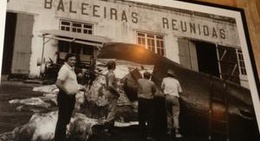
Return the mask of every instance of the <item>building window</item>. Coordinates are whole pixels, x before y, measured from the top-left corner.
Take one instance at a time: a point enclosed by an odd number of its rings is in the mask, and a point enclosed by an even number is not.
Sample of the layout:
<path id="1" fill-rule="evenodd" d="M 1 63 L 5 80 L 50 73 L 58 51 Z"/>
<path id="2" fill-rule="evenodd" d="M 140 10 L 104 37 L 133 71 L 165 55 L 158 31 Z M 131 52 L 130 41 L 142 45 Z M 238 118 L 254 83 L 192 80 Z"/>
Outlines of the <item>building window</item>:
<path id="1" fill-rule="evenodd" d="M 239 67 L 240 73 L 243 75 L 247 75 L 247 74 L 244 61 L 243 55 L 241 50 L 237 50 L 237 54 L 238 58 L 237 56 Z"/>
<path id="2" fill-rule="evenodd" d="M 137 44 L 143 46 L 147 49 L 148 49 L 157 54 L 161 56 L 164 56 L 165 54 L 165 50 L 163 37 L 164 36 L 155 34 L 141 33 L 137 33 Z"/>
<path id="3" fill-rule="evenodd" d="M 71 21 L 61 20 L 60 23 L 60 30 L 68 31 L 73 32 L 87 34 L 93 34 L 93 25 L 91 24 L 77 22 Z"/>

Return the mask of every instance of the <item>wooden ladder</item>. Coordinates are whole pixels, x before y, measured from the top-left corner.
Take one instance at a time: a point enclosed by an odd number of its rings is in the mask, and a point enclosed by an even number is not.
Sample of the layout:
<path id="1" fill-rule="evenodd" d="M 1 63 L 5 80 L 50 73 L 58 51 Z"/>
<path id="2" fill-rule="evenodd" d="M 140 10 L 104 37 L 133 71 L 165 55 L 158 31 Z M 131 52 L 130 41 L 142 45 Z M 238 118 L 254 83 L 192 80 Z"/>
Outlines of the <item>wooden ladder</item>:
<path id="1" fill-rule="evenodd" d="M 222 85 L 214 85 L 214 83 L 212 80 L 210 85 L 209 100 L 209 133 L 208 140 L 210 141 L 212 141 L 217 140 L 215 141 L 220 141 L 224 140 L 229 141 L 229 121 L 228 102 L 228 96 L 226 91 L 226 87 L 225 80 Z M 217 91 L 217 89 L 221 89 L 221 91 Z"/>

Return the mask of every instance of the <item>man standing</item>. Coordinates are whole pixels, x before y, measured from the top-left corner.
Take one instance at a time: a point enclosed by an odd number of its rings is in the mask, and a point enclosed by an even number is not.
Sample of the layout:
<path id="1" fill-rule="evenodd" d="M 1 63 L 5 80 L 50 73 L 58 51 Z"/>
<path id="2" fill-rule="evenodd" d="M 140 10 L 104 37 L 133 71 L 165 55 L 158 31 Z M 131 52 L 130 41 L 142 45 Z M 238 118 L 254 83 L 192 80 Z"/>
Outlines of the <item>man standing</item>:
<path id="1" fill-rule="evenodd" d="M 110 135 L 114 132 L 114 125 L 117 107 L 117 102 L 119 97 L 119 93 L 117 85 L 117 81 L 115 76 L 114 71 L 116 68 L 116 62 L 111 60 L 107 62 L 108 73 L 106 75 L 106 80 L 107 90 L 109 91 L 110 95 L 108 97 L 110 103 L 108 108 L 109 112 L 106 118 L 105 125 L 105 131 L 104 129 L 105 134 Z"/>
<path id="2" fill-rule="evenodd" d="M 138 82 L 138 96 L 137 94 L 138 100 L 138 118 L 140 131 L 140 135 L 143 136 L 147 136 L 147 140 L 149 141 L 153 141 L 155 140 L 152 136 L 153 129 L 154 123 L 154 118 L 155 114 L 154 107 L 154 98 L 156 90 L 155 83 L 150 80 L 151 74 L 148 72 L 144 72 L 143 76 L 144 78 L 139 79 Z"/>
<path id="3" fill-rule="evenodd" d="M 167 75 L 169 75 L 163 79 L 161 86 L 165 95 L 166 106 L 167 118 L 167 127 L 168 129 L 167 134 L 172 134 L 173 129 L 174 129 L 176 138 L 181 138 L 182 136 L 179 131 L 180 128 L 179 123 L 180 106 L 179 101 L 179 93 L 183 92 L 181 86 L 179 82 L 175 77 L 175 72 L 174 74 L 173 70 L 170 69 L 167 71 Z"/>
<path id="4" fill-rule="evenodd" d="M 57 97 L 58 107 L 59 107 L 58 112 L 58 119 L 55 132 L 55 141 L 66 141 L 66 127 L 67 125 L 70 121 L 75 104 L 75 94 L 76 94 L 78 90 L 83 89 L 83 87 L 81 87 L 78 84 L 76 75 L 74 71 L 74 67 L 76 62 L 76 55 L 74 54 L 70 54 L 68 53 L 65 57 L 65 62 L 64 64 L 59 71 L 56 83 L 56 85 L 59 89 L 59 92 Z"/>

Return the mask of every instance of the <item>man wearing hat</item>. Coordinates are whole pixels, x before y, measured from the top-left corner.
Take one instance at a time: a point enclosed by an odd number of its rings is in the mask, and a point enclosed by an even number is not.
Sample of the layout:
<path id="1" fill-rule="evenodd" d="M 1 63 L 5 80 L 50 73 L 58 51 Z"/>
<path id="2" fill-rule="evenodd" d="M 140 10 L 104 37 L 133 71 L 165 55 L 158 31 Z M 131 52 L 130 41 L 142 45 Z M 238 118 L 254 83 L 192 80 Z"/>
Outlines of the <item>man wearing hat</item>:
<path id="1" fill-rule="evenodd" d="M 183 92 L 181 86 L 179 82 L 176 78 L 176 76 L 173 70 L 171 69 L 170 68 L 167 72 L 167 77 L 165 77 L 162 81 L 161 87 L 165 95 L 165 99 L 167 116 L 167 127 L 168 129 L 167 134 L 172 134 L 173 130 L 176 138 L 181 138 L 182 136 L 179 131 L 180 126 L 179 125 L 180 103 L 179 105 L 179 93 Z"/>

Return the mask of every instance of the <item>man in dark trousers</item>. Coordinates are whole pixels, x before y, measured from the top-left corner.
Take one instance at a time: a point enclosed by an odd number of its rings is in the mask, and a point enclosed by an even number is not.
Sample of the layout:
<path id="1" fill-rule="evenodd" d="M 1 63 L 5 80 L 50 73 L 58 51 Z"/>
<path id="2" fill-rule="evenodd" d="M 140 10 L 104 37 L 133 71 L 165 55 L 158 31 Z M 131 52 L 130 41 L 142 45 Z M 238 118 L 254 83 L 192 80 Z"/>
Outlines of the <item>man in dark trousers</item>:
<path id="1" fill-rule="evenodd" d="M 140 130 L 140 135 L 143 137 L 147 137 L 145 138 L 149 141 L 153 141 L 155 140 L 152 135 L 154 125 L 155 113 L 154 104 L 154 100 L 156 89 L 154 82 L 153 83 L 150 79 L 151 75 L 149 72 L 144 72 L 143 76 L 144 78 L 139 79 L 138 82 L 138 96 L 137 94 L 138 100 L 138 118 Z"/>
<path id="2" fill-rule="evenodd" d="M 57 97 L 58 107 L 59 105 L 58 114 L 58 119 L 55 132 L 55 141 L 66 141 L 66 127 L 67 125 L 70 121 L 75 104 L 75 95 L 79 90 L 83 90 L 85 88 L 78 84 L 76 75 L 74 71 L 74 67 L 76 62 L 76 55 L 74 54 L 70 54 L 68 53 L 65 57 L 65 62 L 63 66 L 60 69 L 58 73 L 57 82 L 56 80 L 56 85 L 59 89 L 59 92 Z"/>

